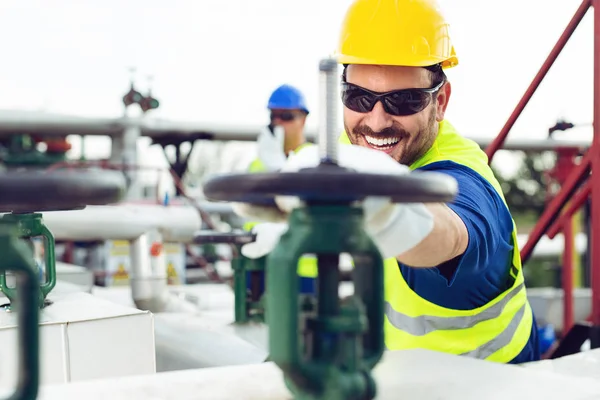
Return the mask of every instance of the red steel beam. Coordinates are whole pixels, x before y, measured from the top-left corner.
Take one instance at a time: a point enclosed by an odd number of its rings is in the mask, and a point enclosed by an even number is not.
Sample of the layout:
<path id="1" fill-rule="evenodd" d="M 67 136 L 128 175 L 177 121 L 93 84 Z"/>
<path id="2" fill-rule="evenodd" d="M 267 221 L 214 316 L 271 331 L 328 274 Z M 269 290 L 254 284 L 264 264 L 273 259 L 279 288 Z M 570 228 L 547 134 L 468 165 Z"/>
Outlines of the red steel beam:
<path id="1" fill-rule="evenodd" d="M 597 173 L 592 173 L 590 178 L 591 182 L 591 226 L 590 233 L 591 237 L 590 244 L 589 253 L 591 276 L 592 302 L 592 326 L 600 326 L 600 236 L 593 227 L 600 228 L 600 153 L 597 148 L 600 144 L 600 0 L 594 0 L 594 87 L 594 98 L 593 125 L 594 137 L 592 147 L 591 169 Z M 592 348 L 595 348 L 594 343 L 592 343 Z"/>
<path id="2" fill-rule="evenodd" d="M 569 217 L 563 227 L 564 247 L 562 273 L 563 303 L 563 336 L 570 330 L 573 325 L 574 319 L 573 288 L 573 274 L 575 249 L 574 248 L 574 238 L 573 219 Z"/>
<path id="3" fill-rule="evenodd" d="M 591 4 L 592 0 L 583 0 L 581 4 L 553 48 L 523 96 L 498 135 L 491 144 L 487 147 L 486 152 L 488 158 L 488 162 L 491 163 L 494 154 L 499 150 L 513 126 L 533 95 L 558 56 L 577 27 L 585 15 Z"/>
<path id="4" fill-rule="evenodd" d="M 591 186 L 590 181 L 587 181 L 575 195 L 573 196 L 568 205 L 560 216 L 551 226 L 548 230 L 546 234 L 552 240 L 561 230 L 564 225 L 567 224 L 570 219 L 585 203 L 591 193 Z"/>

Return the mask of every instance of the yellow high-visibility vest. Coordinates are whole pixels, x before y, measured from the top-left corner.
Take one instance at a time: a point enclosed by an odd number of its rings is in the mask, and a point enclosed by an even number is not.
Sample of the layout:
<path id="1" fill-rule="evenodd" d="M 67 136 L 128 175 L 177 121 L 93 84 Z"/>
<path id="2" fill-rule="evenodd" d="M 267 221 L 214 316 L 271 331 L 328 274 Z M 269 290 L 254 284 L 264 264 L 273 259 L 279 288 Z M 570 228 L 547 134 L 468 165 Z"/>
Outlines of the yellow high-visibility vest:
<path id="1" fill-rule="evenodd" d="M 395 258 L 385 259 L 384 264 L 385 315 L 384 326 L 386 348 L 393 350 L 420 348 L 460 355 L 464 355 L 496 362 L 507 363 L 519 355 L 529 340 L 533 322 L 533 314 L 527 298 L 517 238 L 516 227 L 513 220 L 512 244 L 513 249 L 510 273 L 514 281 L 511 287 L 483 306 L 470 310 L 458 310 L 444 307 L 428 301 L 420 296 L 411 289 L 403 276 Z M 451 161 L 469 168 L 478 173 L 493 186 L 506 204 L 501 188 L 488 164 L 487 156 L 476 143 L 459 135 L 452 125 L 445 120 L 440 122 L 438 135 L 432 146 L 423 156 L 409 167 L 414 169 L 440 161 Z M 339 139 L 344 143 L 351 143 L 344 132 Z"/>

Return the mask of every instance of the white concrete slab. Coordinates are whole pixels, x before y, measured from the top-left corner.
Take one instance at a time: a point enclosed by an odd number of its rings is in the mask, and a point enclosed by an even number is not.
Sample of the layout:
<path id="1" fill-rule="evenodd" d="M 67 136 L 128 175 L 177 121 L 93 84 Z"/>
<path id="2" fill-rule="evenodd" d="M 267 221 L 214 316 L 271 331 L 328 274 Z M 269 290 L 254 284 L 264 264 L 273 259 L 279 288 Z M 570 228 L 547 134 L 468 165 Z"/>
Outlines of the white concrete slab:
<path id="1" fill-rule="evenodd" d="M 375 374 L 379 389 L 377 399 L 382 400 L 455 400 L 529 400 L 533 398 L 548 400 L 590 400 L 600 398 L 600 381 L 595 379 L 569 376 L 508 365 L 494 363 L 422 350 L 387 352 L 383 361 L 376 367 Z M 280 371 L 272 362 L 253 365 L 225 367 L 162 373 L 152 375 L 92 381 L 60 385 L 46 386 L 41 389 L 39 400 L 136 400 L 140 399 L 167 400 L 216 400 L 225 399 L 248 400 L 290 400 L 291 396 L 284 385 Z"/>

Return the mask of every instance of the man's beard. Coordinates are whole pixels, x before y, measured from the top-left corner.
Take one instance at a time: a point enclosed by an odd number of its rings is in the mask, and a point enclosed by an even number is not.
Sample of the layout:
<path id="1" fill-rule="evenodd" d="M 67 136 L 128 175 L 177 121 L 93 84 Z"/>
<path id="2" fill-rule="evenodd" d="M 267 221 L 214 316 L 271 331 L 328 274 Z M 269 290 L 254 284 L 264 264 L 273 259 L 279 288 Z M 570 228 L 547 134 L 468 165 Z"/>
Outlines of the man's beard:
<path id="1" fill-rule="evenodd" d="M 379 139 L 388 138 L 400 138 L 399 146 L 404 146 L 401 154 L 389 154 L 398 162 L 405 165 L 410 165 L 416 161 L 427 152 L 434 142 L 437 135 L 438 125 L 436 122 L 436 114 L 431 112 L 427 125 L 420 128 L 416 134 L 411 134 L 395 121 L 393 125 L 375 133 L 371 128 L 364 124 L 358 125 L 352 130 L 349 130 L 347 125 L 344 123 L 346 133 L 352 132 L 348 136 L 352 144 L 359 145 L 358 138 L 362 136 L 368 136 Z"/>

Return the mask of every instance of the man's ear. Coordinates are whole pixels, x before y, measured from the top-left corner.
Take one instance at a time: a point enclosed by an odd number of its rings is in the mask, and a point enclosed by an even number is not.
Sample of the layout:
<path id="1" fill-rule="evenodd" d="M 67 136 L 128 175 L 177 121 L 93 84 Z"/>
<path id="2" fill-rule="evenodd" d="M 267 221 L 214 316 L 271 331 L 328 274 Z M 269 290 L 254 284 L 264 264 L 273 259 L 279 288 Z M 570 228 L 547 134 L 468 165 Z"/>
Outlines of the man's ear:
<path id="1" fill-rule="evenodd" d="M 441 122 L 444 118 L 445 114 L 451 94 L 451 85 L 448 80 L 440 89 L 436 97 L 436 121 Z"/>

